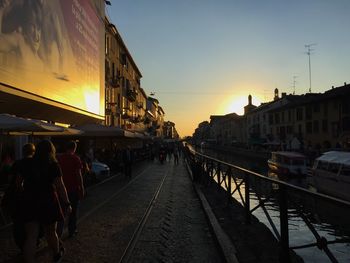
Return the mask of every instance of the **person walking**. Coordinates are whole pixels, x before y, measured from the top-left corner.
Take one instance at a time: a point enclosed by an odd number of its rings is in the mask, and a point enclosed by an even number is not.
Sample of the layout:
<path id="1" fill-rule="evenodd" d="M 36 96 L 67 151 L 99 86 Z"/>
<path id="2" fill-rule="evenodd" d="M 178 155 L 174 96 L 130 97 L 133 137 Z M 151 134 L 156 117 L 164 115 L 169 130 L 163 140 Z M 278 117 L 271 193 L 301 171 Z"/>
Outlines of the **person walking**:
<path id="1" fill-rule="evenodd" d="M 133 154 L 131 150 L 130 146 L 126 146 L 128 147 L 123 151 L 123 160 L 125 176 L 129 178 L 131 178 L 132 174 L 132 168 L 133 158 Z"/>
<path id="2" fill-rule="evenodd" d="M 19 249 L 23 252 L 24 245 L 25 241 L 25 223 L 21 215 L 21 208 L 23 200 L 23 197 L 20 184 L 22 184 L 21 175 L 25 173 L 25 169 L 32 160 L 32 158 L 35 152 L 35 145 L 31 143 L 28 143 L 23 146 L 22 150 L 23 158 L 14 162 L 11 173 L 10 183 L 8 191 L 11 192 L 11 206 L 10 210 L 12 222 L 12 227 L 14 240 Z"/>
<path id="3" fill-rule="evenodd" d="M 63 181 L 67 190 L 68 195 L 72 209 L 68 216 L 68 229 L 69 237 L 72 237 L 78 233 L 77 229 L 77 225 L 78 209 L 80 200 L 84 197 L 85 192 L 83 180 L 82 175 L 82 170 L 83 168 L 81 160 L 75 153 L 76 152 L 77 144 L 73 141 L 69 141 L 66 146 L 66 152 L 62 154 L 57 155 L 58 162 L 62 170 L 63 177 Z M 61 236 L 63 232 L 64 224 L 64 221 L 59 223 L 58 231 L 58 235 Z"/>
<path id="4" fill-rule="evenodd" d="M 174 162 L 175 165 L 178 165 L 179 159 L 179 151 L 176 145 L 173 150 Z"/>
<path id="5" fill-rule="evenodd" d="M 35 153 L 32 159 L 28 160 L 23 166 L 18 177 L 18 186 L 22 187 L 23 195 L 23 201 L 20 209 L 20 213 L 24 223 L 25 233 L 25 240 L 23 250 L 25 261 L 29 263 L 35 262 L 35 255 L 40 226 L 43 228 L 47 242 L 53 253 L 53 258 L 54 262 L 58 262 L 62 259 L 64 252 L 64 248 L 59 246 L 59 240 L 56 231 L 57 222 L 63 219 L 63 214 L 59 200 L 59 197 L 67 207 L 68 213 L 71 209 L 68 197 L 62 178 L 61 170 L 55 156 L 55 146 L 48 140 L 43 140 L 37 144 Z"/>

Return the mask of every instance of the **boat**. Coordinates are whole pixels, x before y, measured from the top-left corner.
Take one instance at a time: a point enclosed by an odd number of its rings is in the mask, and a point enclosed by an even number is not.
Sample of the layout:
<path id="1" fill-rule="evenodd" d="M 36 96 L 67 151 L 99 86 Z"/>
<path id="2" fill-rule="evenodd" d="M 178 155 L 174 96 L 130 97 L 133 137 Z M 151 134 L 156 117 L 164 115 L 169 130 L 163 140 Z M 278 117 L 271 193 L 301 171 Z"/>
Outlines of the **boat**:
<path id="1" fill-rule="evenodd" d="M 329 151 L 322 154 L 320 157 L 316 158 L 312 170 L 312 181 L 317 191 L 323 193 L 345 200 L 350 201 L 350 152 L 333 151 Z"/>
<path id="2" fill-rule="evenodd" d="M 268 161 L 269 170 L 276 173 L 279 175 L 296 175 L 301 176 L 307 174 L 309 169 L 309 160 L 307 156 L 303 154 L 298 152 L 282 151 L 271 152 L 271 157 Z"/>

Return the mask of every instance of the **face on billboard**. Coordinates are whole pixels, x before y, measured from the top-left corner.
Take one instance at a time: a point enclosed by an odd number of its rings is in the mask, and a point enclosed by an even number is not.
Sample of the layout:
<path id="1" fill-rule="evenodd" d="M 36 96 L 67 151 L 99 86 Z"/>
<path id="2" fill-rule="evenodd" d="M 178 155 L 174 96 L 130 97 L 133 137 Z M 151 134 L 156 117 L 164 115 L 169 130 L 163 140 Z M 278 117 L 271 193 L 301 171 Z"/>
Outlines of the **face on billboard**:
<path id="1" fill-rule="evenodd" d="M 102 116 L 104 111 L 103 58 L 103 49 L 104 29 L 102 8 L 99 0 L 88 1 L 81 0 L 0 0 L 0 81 L 5 84 L 28 93 L 33 94 Z"/>

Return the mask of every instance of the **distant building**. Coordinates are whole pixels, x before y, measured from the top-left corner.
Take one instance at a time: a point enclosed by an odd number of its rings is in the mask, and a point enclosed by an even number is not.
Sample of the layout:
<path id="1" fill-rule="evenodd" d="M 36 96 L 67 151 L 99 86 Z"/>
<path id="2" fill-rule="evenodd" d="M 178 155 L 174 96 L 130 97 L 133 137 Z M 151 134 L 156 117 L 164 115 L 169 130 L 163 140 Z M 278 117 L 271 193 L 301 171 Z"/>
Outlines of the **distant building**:
<path id="1" fill-rule="evenodd" d="M 275 88 L 273 101 L 264 103 L 257 107 L 252 104 L 252 96 L 248 95 L 248 104 L 244 108 L 245 116 L 240 116 L 234 113 L 223 115 L 210 115 L 209 132 L 203 132 L 208 126 L 206 122 L 202 122 L 197 129 L 193 137 L 202 140 L 207 139 L 211 139 L 219 145 L 224 145 L 228 146 L 237 144 L 250 147 L 259 146 L 272 146 L 287 150 L 309 150 L 319 152 L 328 150 L 334 148 L 345 148 L 350 149 L 350 85 L 345 83 L 343 86 L 331 89 L 323 93 L 309 93 L 302 95 L 289 95 L 282 93 L 281 98 Z"/>
<path id="2" fill-rule="evenodd" d="M 175 127 L 175 123 L 174 123 L 170 121 L 166 121 L 165 123 L 164 121 L 163 130 L 164 138 L 169 139 L 178 139 L 179 137 L 179 136 Z"/>

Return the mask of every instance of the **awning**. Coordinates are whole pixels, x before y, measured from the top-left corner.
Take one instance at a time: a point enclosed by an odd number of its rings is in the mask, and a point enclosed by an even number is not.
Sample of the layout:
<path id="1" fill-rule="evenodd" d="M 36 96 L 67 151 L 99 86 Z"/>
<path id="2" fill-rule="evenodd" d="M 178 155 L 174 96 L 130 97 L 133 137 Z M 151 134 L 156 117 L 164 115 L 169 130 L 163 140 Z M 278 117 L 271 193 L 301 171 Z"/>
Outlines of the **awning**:
<path id="1" fill-rule="evenodd" d="M 7 114 L 0 114 L 0 133 L 4 133 L 8 134 L 11 132 L 20 132 L 32 134 L 35 132 L 60 132 L 64 131 L 64 128 L 53 124 L 48 123 L 38 120 L 28 119 L 22 118 Z"/>
<path id="2" fill-rule="evenodd" d="M 84 132 L 80 130 L 72 128 L 63 128 L 63 131 L 59 131 L 47 132 L 49 131 L 43 132 L 35 132 L 31 133 L 32 135 L 37 136 L 74 136 L 83 134 Z"/>
<path id="3" fill-rule="evenodd" d="M 74 128 L 82 131 L 84 132 L 80 135 L 83 136 L 103 137 L 122 137 L 126 136 L 124 130 L 120 128 L 116 127 L 111 127 L 98 124 L 85 124 L 87 125 L 83 125 L 75 127 Z"/>

